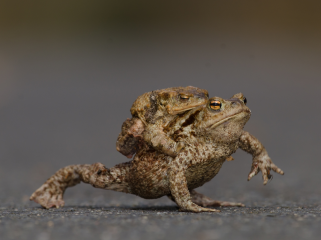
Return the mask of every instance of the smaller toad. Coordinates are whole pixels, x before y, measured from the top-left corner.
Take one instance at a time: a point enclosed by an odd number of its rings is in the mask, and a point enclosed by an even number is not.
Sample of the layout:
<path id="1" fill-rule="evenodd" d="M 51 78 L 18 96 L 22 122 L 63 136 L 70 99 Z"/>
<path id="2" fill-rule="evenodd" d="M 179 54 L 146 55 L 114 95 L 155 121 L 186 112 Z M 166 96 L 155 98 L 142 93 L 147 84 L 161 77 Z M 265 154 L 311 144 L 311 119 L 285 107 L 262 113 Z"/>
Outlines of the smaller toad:
<path id="1" fill-rule="evenodd" d="M 183 142 L 176 142 L 164 133 L 164 130 L 178 115 L 196 107 L 203 105 L 208 101 L 208 91 L 192 86 L 188 86 L 186 87 L 176 87 L 148 92 L 138 97 L 133 104 L 131 108 L 132 119 L 128 119 L 123 123 L 121 132 L 118 137 L 116 144 L 116 147 L 118 151 L 130 159 L 134 155 L 139 147 L 139 144 L 143 142 L 153 147 L 153 148 L 170 156 L 175 157 L 185 145 Z"/>

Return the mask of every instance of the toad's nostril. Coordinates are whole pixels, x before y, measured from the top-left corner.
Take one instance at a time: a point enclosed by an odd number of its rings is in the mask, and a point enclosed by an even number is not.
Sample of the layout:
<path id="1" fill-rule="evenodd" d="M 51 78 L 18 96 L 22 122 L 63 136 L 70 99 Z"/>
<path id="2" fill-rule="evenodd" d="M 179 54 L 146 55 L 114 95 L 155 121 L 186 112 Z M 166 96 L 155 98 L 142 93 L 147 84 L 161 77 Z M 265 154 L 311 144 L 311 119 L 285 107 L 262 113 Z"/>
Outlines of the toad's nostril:
<path id="1" fill-rule="evenodd" d="M 237 102 L 235 101 L 233 101 L 231 105 L 233 106 L 233 107 L 237 105 Z"/>

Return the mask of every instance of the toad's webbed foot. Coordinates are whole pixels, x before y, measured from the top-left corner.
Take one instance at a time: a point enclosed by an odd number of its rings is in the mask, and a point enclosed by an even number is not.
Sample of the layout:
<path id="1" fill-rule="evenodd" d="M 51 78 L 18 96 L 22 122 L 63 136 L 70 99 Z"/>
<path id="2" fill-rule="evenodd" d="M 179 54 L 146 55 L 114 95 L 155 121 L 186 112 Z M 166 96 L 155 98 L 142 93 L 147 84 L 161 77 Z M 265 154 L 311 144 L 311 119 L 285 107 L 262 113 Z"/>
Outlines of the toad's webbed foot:
<path id="1" fill-rule="evenodd" d="M 192 202 L 200 206 L 205 207 L 245 207 L 245 205 L 241 203 L 230 202 L 222 201 L 217 201 L 205 196 L 205 195 L 199 193 L 194 190 L 193 189 L 190 193 Z"/>
<path id="2" fill-rule="evenodd" d="M 204 208 L 204 207 L 245 207 L 245 205 L 241 203 L 230 202 L 222 201 L 217 201 L 205 196 L 205 195 L 199 193 L 194 190 L 192 190 L 191 192 L 190 190 L 191 200 L 194 204 L 195 204 Z M 173 199 L 172 195 L 168 195 L 169 199 L 170 199 L 175 202 L 174 197 Z M 219 212 L 219 210 L 211 209 L 217 211 Z M 206 208 L 204 209 L 208 210 L 208 208 Z"/>
<path id="3" fill-rule="evenodd" d="M 64 206 L 63 193 L 64 192 L 58 191 L 48 191 L 49 188 L 50 190 L 50 184 L 45 183 L 38 189 L 34 192 L 30 198 L 30 199 L 39 204 L 45 208 L 50 208 L 55 207 L 57 208 L 62 207 Z"/>
<path id="4" fill-rule="evenodd" d="M 240 148 L 249 153 L 253 155 L 253 160 L 251 170 L 248 176 L 248 181 L 253 177 L 259 173 L 261 171 L 263 176 L 264 184 L 265 186 L 273 176 L 270 173 L 271 169 L 272 170 L 284 176 L 284 172 L 274 164 L 268 155 L 268 154 L 261 142 L 249 133 L 245 131 L 243 131 L 241 136 L 240 139 Z"/>
<path id="5" fill-rule="evenodd" d="M 284 175 L 284 173 L 281 169 L 276 166 L 268 156 L 266 152 L 266 154 L 262 154 L 262 156 L 258 156 L 253 159 L 251 170 L 248 176 L 248 181 L 254 176 L 258 174 L 261 170 L 264 182 L 264 186 L 265 185 L 272 179 L 271 169 L 272 170 L 282 175 Z"/>
<path id="6" fill-rule="evenodd" d="M 204 212 L 220 212 L 220 210 L 216 209 L 202 207 L 196 204 L 191 201 L 191 202 L 186 203 L 184 207 L 180 207 L 179 211 L 186 212 L 193 212 L 197 213 Z"/>
<path id="7" fill-rule="evenodd" d="M 200 207 L 198 203 L 196 203 L 192 200 L 193 201 L 189 201 L 186 203 L 184 208 L 180 207 L 179 210 L 179 211 L 183 211 L 200 212 L 220 212 L 220 210 L 208 208 L 206 208 L 200 204 Z M 167 195 L 168 198 L 173 201 L 177 204 L 177 203 L 172 195 Z"/>
<path id="8" fill-rule="evenodd" d="M 90 165 L 72 165 L 61 169 L 53 175 L 39 188 L 31 195 L 30 199 L 41 205 L 45 208 L 50 208 L 54 207 L 58 208 L 64 206 L 63 194 L 67 188 L 78 184 L 82 181 L 84 182 L 88 182 L 88 176 Z"/>

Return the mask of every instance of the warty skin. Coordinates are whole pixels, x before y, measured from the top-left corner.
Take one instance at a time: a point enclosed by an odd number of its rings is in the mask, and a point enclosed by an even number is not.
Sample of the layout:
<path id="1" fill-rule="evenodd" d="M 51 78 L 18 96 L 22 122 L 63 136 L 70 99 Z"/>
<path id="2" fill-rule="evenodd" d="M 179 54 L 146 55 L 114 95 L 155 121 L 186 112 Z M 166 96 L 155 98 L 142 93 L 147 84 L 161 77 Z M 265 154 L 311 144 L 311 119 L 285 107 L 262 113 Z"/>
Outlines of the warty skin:
<path id="1" fill-rule="evenodd" d="M 240 203 L 235 203 L 215 201 L 193 190 L 209 181 L 216 176 L 225 160 L 239 148 L 253 155 L 252 167 L 248 177 L 248 181 L 261 170 L 265 184 L 269 181 L 271 169 L 280 174 L 285 174 L 271 160 L 262 144 L 253 136 L 242 129 L 252 114 L 246 104 L 244 96 L 240 93 L 227 100 L 216 97 L 209 99 L 206 105 L 191 110 L 176 118 L 174 122 L 164 131 L 175 141 L 181 141 L 185 142 L 185 148 L 174 158 L 151 148 L 148 144 L 144 144 L 138 151 L 133 160 L 126 163 L 119 164 L 109 169 L 100 163 L 89 165 L 72 165 L 61 169 L 51 177 L 36 191 L 32 195 L 30 199 L 40 204 L 46 208 L 64 206 L 63 194 L 67 187 L 74 186 L 82 181 L 90 184 L 94 187 L 134 194 L 147 199 L 158 198 L 166 195 L 177 203 L 181 211 L 200 212 L 216 212 L 220 210 L 205 207 L 210 206 L 245 206 Z"/>
<path id="2" fill-rule="evenodd" d="M 175 157 L 184 146 L 184 142 L 175 142 L 164 132 L 164 128 L 176 118 L 178 114 L 181 114 L 189 110 L 206 104 L 208 97 L 208 92 L 206 90 L 191 86 L 185 87 L 175 87 L 147 92 L 137 98 L 131 108 L 132 119 L 128 119 L 123 123 L 121 132 L 118 137 L 116 144 L 116 149 L 128 158 L 132 158 L 132 157 L 140 147 L 142 140 L 153 148 L 170 156 Z"/>

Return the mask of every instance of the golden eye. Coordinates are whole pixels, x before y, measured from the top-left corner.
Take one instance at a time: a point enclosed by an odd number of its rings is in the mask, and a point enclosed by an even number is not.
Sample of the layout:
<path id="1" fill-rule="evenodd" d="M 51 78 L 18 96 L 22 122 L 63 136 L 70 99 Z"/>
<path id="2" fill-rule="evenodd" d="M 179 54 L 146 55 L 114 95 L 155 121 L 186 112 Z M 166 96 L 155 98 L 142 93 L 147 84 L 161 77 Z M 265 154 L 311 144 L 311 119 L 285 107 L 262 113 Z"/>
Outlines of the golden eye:
<path id="1" fill-rule="evenodd" d="M 222 105 L 220 101 L 216 100 L 214 100 L 210 102 L 210 105 L 211 109 L 215 110 L 219 110 L 220 109 Z"/>
<path id="2" fill-rule="evenodd" d="M 182 94 L 180 96 L 181 101 L 182 100 L 188 100 L 189 98 L 189 96 Z"/>
<path id="3" fill-rule="evenodd" d="M 246 106 L 247 103 L 247 99 L 244 97 L 243 101 Z"/>

